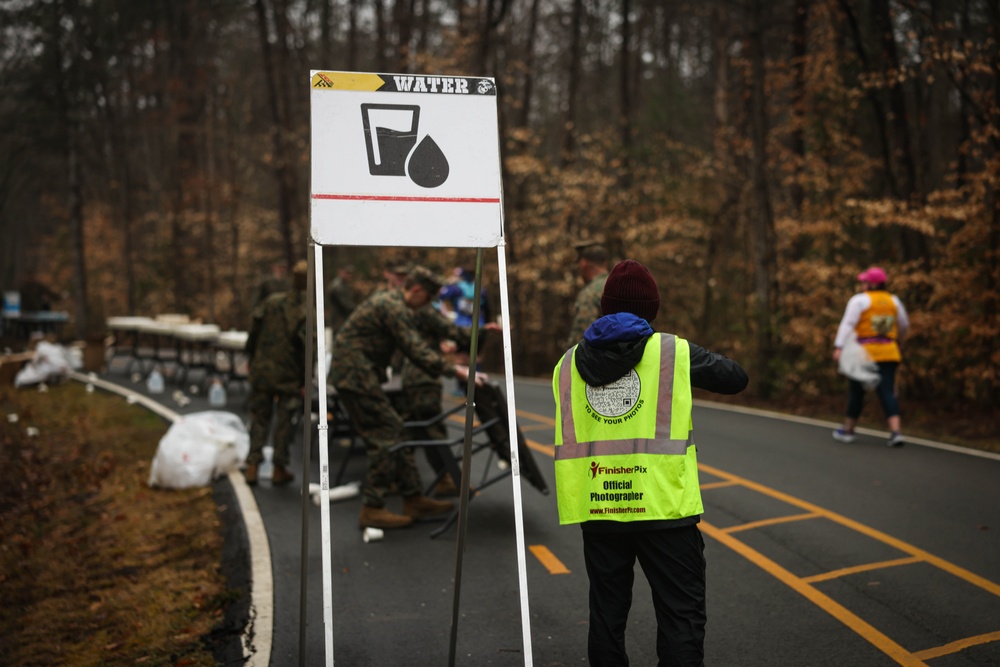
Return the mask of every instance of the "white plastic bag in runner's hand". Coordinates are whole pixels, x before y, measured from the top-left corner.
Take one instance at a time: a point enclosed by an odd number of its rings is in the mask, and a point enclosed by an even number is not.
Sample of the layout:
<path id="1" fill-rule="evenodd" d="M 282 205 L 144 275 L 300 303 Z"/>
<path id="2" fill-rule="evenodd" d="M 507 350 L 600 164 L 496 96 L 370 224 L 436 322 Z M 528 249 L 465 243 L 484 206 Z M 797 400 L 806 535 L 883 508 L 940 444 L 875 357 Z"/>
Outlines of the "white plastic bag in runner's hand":
<path id="1" fill-rule="evenodd" d="M 867 389 L 872 389 L 878 385 L 881 379 L 877 364 L 873 361 L 864 347 L 857 340 L 855 335 L 847 340 L 841 351 L 838 368 L 839 373 L 859 382 Z"/>
<path id="2" fill-rule="evenodd" d="M 173 424 L 161 440 L 153 460 L 148 484 L 152 487 L 180 489 L 208 485 L 216 478 L 238 468 L 245 459 L 249 451 L 249 435 L 241 419 L 234 414 L 222 411 L 206 411 L 186 415 Z"/>

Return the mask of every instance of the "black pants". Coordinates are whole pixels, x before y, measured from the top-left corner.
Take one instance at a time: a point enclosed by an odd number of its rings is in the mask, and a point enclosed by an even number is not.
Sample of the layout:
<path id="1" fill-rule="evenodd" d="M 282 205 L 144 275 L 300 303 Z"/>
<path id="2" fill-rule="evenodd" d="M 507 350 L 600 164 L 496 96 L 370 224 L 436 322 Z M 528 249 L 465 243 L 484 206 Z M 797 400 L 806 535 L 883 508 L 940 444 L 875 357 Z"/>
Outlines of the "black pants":
<path id="1" fill-rule="evenodd" d="M 881 404 L 885 417 L 888 418 L 901 415 L 895 391 L 895 376 L 899 362 L 878 362 L 877 364 L 881 380 L 874 390 Z M 862 412 L 865 396 L 865 388 L 861 383 L 854 380 L 849 380 L 849 397 L 846 415 L 850 418 L 857 420 Z"/>
<path id="2" fill-rule="evenodd" d="M 696 525 L 671 529 L 633 532 L 596 533 L 584 531 L 584 556 L 590 583 L 590 623 L 588 643 L 588 656 L 591 666 L 610 667 L 628 666 L 629 662 L 625 647 L 625 629 L 631 604 L 635 562 L 637 558 L 650 585 L 657 622 L 657 653 L 660 667 L 703 666 L 706 615 L 704 542 Z"/>

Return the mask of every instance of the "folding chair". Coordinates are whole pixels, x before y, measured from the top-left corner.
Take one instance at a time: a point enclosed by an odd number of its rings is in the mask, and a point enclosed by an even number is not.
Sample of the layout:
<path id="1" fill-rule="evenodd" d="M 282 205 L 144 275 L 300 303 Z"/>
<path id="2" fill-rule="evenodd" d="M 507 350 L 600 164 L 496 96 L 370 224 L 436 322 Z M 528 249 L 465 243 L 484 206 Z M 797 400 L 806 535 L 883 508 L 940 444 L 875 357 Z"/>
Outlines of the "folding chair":
<path id="1" fill-rule="evenodd" d="M 506 402 L 498 386 L 490 383 L 475 387 L 474 408 L 480 423 L 472 431 L 473 438 L 485 433 L 487 437 L 486 442 L 473 440 L 471 451 L 471 456 L 485 450 L 491 452 L 482 477 L 477 484 L 472 484 L 462 491 L 470 493 L 470 500 L 479 492 L 511 475 Z M 461 455 L 456 455 L 453 446 L 463 444 L 465 437 L 464 433 L 453 438 L 438 440 L 414 440 L 402 442 L 392 447 L 391 452 L 408 447 L 436 447 L 441 456 L 444 469 L 429 489 L 447 472 L 458 483 L 461 479 Z M 519 459 L 522 473 L 529 482 L 545 495 L 549 493 L 547 485 L 528 448 L 522 432 L 518 426 L 517 431 Z M 422 428 L 437 423 L 465 409 L 465 404 L 460 404 L 429 420 L 406 422 L 407 427 Z M 446 531 L 457 520 L 459 508 L 458 505 L 430 535 L 433 539 Z M 498 473 L 490 475 L 493 455 L 506 462 L 506 467 Z"/>

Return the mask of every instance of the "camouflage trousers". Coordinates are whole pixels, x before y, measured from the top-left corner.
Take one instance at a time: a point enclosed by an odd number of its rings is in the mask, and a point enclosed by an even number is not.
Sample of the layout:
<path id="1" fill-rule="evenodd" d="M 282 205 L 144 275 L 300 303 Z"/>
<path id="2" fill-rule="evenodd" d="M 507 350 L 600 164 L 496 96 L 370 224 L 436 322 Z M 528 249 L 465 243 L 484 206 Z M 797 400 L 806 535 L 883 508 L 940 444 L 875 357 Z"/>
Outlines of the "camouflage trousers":
<path id="1" fill-rule="evenodd" d="M 437 417 L 442 411 L 442 387 L 440 383 L 424 383 L 405 387 L 402 392 L 392 395 L 392 403 L 405 421 L 422 421 Z M 443 440 L 448 436 L 447 428 L 442 421 L 425 427 L 406 429 L 406 438 L 410 440 Z M 428 462 L 438 474 L 444 472 L 444 464 L 440 453 L 433 447 L 422 447 Z"/>
<path id="2" fill-rule="evenodd" d="M 267 442 L 273 416 L 276 419 L 273 441 L 273 463 L 285 466 L 289 464 L 289 446 L 294 436 L 293 425 L 294 416 L 303 412 L 303 400 L 300 394 L 279 394 L 253 389 L 249 398 L 249 411 L 251 420 L 250 433 L 250 451 L 247 457 L 247 463 L 259 465 L 263 460 L 263 449 Z"/>
<path id="3" fill-rule="evenodd" d="M 341 401 L 358 436 L 365 442 L 368 459 L 368 469 L 363 491 L 363 501 L 366 506 L 380 508 L 385 506 L 385 497 L 394 486 L 405 497 L 421 493 L 421 482 L 419 472 L 415 464 L 412 449 L 390 452 L 390 448 L 406 439 L 404 420 L 384 393 L 358 393 L 338 388 Z"/>

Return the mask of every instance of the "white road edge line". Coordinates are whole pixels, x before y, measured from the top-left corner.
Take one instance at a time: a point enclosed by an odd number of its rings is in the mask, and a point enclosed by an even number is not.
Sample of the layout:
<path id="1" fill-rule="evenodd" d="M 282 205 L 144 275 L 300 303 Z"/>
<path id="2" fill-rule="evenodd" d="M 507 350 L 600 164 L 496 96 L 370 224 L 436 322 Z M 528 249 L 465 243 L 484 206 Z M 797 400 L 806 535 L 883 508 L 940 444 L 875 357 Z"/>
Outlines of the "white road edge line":
<path id="1" fill-rule="evenodd" d="M 696 406 L 713 409 L 758 416 L 791 422 L 834 429 L 839 428 L 842 424 L 828 421 L 790 415 L 778 412 L 695 399 L 693 402 Z M 993 460 L 1000 460 L 1000 454 L 906 435 L 905 440 L 907 445 L 913 444 Z M 877 437 L 888 438 L 890 434 L 886 431 L 863 428 L 856 428 L 857 433 Z M 550 381 L 534 378 L 517 378 L 517 382 L 542 386 L 552 386 Z"/>
<path id="2" fill-rule="evenodd" d="M 841 427 L 840 423 L 826 421 L 752 408 L 695 399 L 694 404 L 700 407 L 727 411 L 781 420 L 790 422 L 835 429 Z M 973 456 L 1000 461 L 1000 454 L 906 435 L 904 438 L 907 445 L 913 444 Z M 864 428 L 856 428 L 856 432 L 865 435 L 886 438 L 890 436 L 890 432 Z"/>
<path id="3" fill-rule="evenodd" d="M 272 646 L 273 620 L 273 589 L 272 566 L 268 539 L 262 518 L 253 495 L 240 471 L 232 471 L 227 474 L 238 501 L 249 544 L 252 575 L 249 583 L 251 595 L 250 616 L 241 641 L 246 664 L 250 667 L 268 667 Z M 68 374 L 69 378 L 123 396 L 172 422 L 178 421 L 182 415 L 166 407 L 149 397 L 117 384 L 103 380 L 95 376 L 73 371 Z"/>

